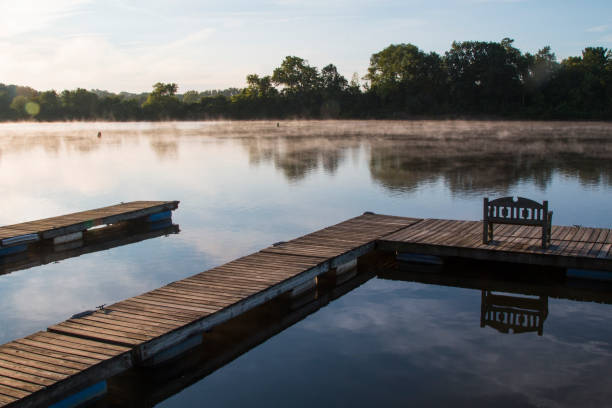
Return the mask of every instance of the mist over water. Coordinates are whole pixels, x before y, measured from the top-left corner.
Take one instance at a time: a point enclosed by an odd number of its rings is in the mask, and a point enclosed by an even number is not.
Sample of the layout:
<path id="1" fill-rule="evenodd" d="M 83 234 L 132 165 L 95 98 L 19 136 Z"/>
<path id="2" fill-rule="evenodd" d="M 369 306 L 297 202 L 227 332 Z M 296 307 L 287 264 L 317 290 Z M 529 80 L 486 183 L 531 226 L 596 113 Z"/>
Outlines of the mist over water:
<path id="1" fill-rule="evenodd" d="M 181 200 L 173 219 L 182 232 L 6 274 L 0 276 L 0 339 L 2 343 L 33 333 L 82 311 L 133 296 L 266 247 L 370 211 L 395 215 L 479 220 L 482 213 L 482 197 L 519 196 L 550 201 L 555 224 L 612 227 L 612 124 L 592 122 L 372 121 L 257 121 L 245 122 L 85 123 L 0 123 L 0 226 L 135 200 Z M 508 398 L 520 405 L 571 406 L 585 401 L 601 407 L 610 395 L 599 379 L 609 375 L 612 334 L 606 327 L 611 310 L 608 304 L 555 299 L 550 301 L 544 335 L 507 335 L 479 326 L 481 291 L 378 279 L 372 280 L 165 402 L 170 407 L 207 399 L 222 405 L 243 405 L 252 397 L 261 404 L 288 404 L 301 397 L 305 405 L 316 403 L 298 387 L 324 390 L 332 406 L 347 402 L 363 406 L 377 403 L 399 406 L 411 401 L 419 405 L 438 405 L 459 401 L 459 405 L 487 405 Z M 306 375 L 287 376 L 286 360 Z M 411 397 L 404 392 L 409 383 L 415 384 Z M 280 388 L 287 390 L 277 394 L 261 391 Z"/>

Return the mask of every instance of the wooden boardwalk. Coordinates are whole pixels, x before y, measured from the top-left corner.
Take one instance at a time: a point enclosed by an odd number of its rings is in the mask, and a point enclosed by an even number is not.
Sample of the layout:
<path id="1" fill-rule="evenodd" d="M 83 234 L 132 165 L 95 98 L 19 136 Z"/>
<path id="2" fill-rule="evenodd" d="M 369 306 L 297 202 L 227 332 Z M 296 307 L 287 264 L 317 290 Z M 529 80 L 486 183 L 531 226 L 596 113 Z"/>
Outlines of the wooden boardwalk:
<path id="1" fill-rule="evenodd" d="M 373 249 L 376 239 L 405 227 L 419 220 L 408 218 L 372 215 L 363 215 L 303 237 L 271 247 L 185 279 L 171 283 L 163 287 L 114 304 L 80 318 L 74 318 L 49 327 L 47 334 L 78 342 L 87 341 L 88 351 L 77 348 L 73 352 L 81 356 L 77 362 L 90 365 L 77 367 L 85 371 L 65 372 L 66 376 L 47 375 L 42 384 L 25 379 L 21 365 L 0 372 L 0 405 L 25 406 L 56 402 L 66 390 L 89 387 L 132 365 L 143 363 L 170 348 L 195 336 L 201 338 L 202 332 L 309 282 L 314 282 L 316 277 Z M 39 348 L 23 350 L 20 356 L 23 367 L 39 367 L 40 356 L 47 354 Z M 60 360 L 45 361 L 59 367 L 63 358 L 71 365 L 74 359 L 65 342 L 54 356 Z M 95 348 L 106 349 L 109 345 L 119 354 L 108 352 L 105 358 L 100 352 L 89 355 Z M 26 338 L 9 343 L 7 347 L 31 341 Z"/>
<path id="2" fill-rule="evenodd" d="M 84 388 L 91 387 L 133 365 L 146 365 L 185 349 L 180 345 L 200 343 L 205 331 L 283 294 L 316 284 L 319 275 L 333 273 L 334 269 L 376 249 L 412 252 L 442 256 L 464 256 L 469 258 L 547 264 L 564 267 L 591 266 L 612 271 L 611 234 L 609 229 L 553 227 L 552 244 L 546 251 L 538 248 L 539 228 L 507 226 L 496 227 L 496 241 L 488 245 L 482 245 L 482 226 L 480 222 L 408 218 L 367 213 L 360 216 L 290 241 L 276 244 L 255 253 L 140 295 L 119 302 L 79 318 L 72 318 L 49 327 L 47 331 L 3 345 L 0 354 L 0 406 L 34 406 L 43 403 L 48 405 Z M 12 356 L 18 350 L 18 363 Z"/>
<path id="3" fill-rule="evenodd" d="M 170 211 L 178 208 L 178 201 L 134 201 L 81 212 L 0 227 L 0 249 L 23 244 L 27 244 L 80 232 L 96 226 L 120 222 L 148 216 L 165 211 Z"/>
<path id="4" fill-rule="evenodd" d="M 61 399 L 79 389 L 93 385 L 90 378 L 101 378 L 118 374 L 131 366 L 130 352 L 129 348 L 46 332 L 39 332 L 0 346 L 0 406 L 17 404 L 23 406 L 46 406 L 55 400 Z"/>
<path id="5" fill-rule="evenodd" d="M 612 271 L 612 234 L 610 229 L 573 226 L 553 226 L 550 246 L 546 249 L 541 248 L 541 229 L 536 227 L 515 225 L 495 225 L 495 240 L 488 244 L 482 244 L 482 223 L 477 221 L 463 221 L 439 219 L 424 219 L 405 229 L 386 236 L 378 242 L 378 248 L 385 250 L 416 253 L 444 257 L 459 257 L 480 260 L 521 263 L 564 268 L 590 269 Z"/>

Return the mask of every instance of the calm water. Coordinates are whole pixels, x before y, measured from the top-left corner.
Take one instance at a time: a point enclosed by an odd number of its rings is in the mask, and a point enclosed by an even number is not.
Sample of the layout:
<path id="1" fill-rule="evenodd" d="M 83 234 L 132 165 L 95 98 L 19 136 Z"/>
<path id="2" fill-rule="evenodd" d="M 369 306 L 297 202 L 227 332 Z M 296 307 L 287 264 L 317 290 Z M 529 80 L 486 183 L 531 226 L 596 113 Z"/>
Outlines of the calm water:
<path id="1" fill-rule="evenodd" d="M 133 124 L 0 124 L 0 226 L 133 200 L 181 200 L 173 218 L 181 232 L 0 276 L 0 343 L 24 336 L 65 319 L 75 313 L 135 295 L 268 246 L 369 211 L 406 216 L 479 219 L 483 196 L 520 195 L 538 200 L 549 199 L 556 224 L 612 227 L 612 125 L 599 123 L 383 122 L 303 122 L 191 123 Z M 550 298 L 542 337 L 535 333 L 507 334 L 480 325 L 481 291 L 476 288 L 459 288 L 376 277 L 160 404 L 164 406 L 201 405 L 202 400 L 220 406 L 265 405 L 451 405 L 605 406 L 612 398 L 609 379 L 612 360 L 612 305 Z"/>

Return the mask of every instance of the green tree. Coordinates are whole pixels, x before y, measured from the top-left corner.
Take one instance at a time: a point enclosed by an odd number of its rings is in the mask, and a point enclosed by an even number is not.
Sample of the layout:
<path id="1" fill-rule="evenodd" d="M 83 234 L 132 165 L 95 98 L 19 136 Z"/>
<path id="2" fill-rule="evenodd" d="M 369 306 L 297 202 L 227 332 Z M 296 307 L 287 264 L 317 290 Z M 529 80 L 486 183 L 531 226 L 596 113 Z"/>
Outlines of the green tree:
<path id="1" fill-rule="evenodd" d="M 75 91 L 64 90 L 60 97 L 62 107 L 65 112 L 68 119 L 91 119 L 97 117 L 98 96 L 94 93 L 78 87 Z"/>
<path id="2" fill-rule="evenodd" d="M 338 73 L 336 66 L 332 64 L 329 64 L 321 69 L 320 80 L 320 85 L 323 90 L 328 94 L 338 94 L 347 90 L 348 86 L 348 82 L 345 77 Z"/>
<path id="3" fill-rule="evenodd" d="M 287 56 L 278 68 L 274 69 L 271 79 L 273 83 L 283 86 L 283 93 L 303 93 L 311 91 L 317 88 L 319 80 L 317 69 L 309 65 L 306 60 L 295 56 Z"/>
<path id="4" fill-rule="evenodd" d="M 556 60 L 556 55 L 551 50 L 551 46 L 545 46 L 536 53 L 533 59 L 533 62 L 529 69 L 536 83 L 544 83 L 549 81 L 554 75 L 559 68 L 559 64 Z"/>
<path id="5" fill-rule="evenodd" d="M 429 111 L 436 111 L 445 98 L 444 92 L 446 81 L 446 75 L 443 68 L 443 62 L 439 55 L 433 52 L 428 54 L 422 51 L 413 44 L 398 44 L 389 46 L 383 50 L 372 55 L 370 59 L 370 65 L 365 79 L 369 81 L 369 90 L 378 96 L 383 107 L 404 111 L 408 113 L 413 112 L 419 113 Z"/>
<path id="6" fill-rule="evenodd" d="M 55 90 L 51 90 L 40 93 L 38 97 L 38 102 L 40 106 L 40 113 L 37 118 L 41 120 L 55 120 L 62 119 L 63 115 L 61 103 L 60 99 L 58 95 Z"/>
<path id="7" fill-rule="evenodd" d="M 200 101 L 200 97 L 198 92 L 194 90 L 192 90 L 185 92 L 182 96 L 182 102 L 185 104 L 189 105 L 197 103 Z"/>
<path id="8" fill-rule="evenodd" d="M 10 109 L 14 111 L 13 117 L 17 119 L 24 119 L 28 117 L 25 107 L 28 102 L 28 98 L 23 95 L 19 95 L 14 97 L 10 105 Z"/>
<path id="9" fill-rule="evenodd" d="M 8 86 L 4 85 L 5 84 L 0 83 L 0 120 L 9 120 L 13 119 L 15 114 L 14 110 L 12 110 L 10 106 L 14 96 L 11 95 L 11 91 Z"/>
<path id="10" fill-rule="evenodd" d="M 178 88 L 177 83 L 161 83 L 159 82 L 153 85 L 153 90 L 142 105 L 143 113 L 150 119 L 161 119 L 176 118 L 180 117 L 181 109 L 181 104 L 176 95 Z"/>
<path id="11" fill-rule="evenodd" d="M 505 38 L 500 43 L 467 41 L 463 42 L 453 42 L 451 49 L 445 55 L 445 61 L 451 86 L 451 95 L 456 110 L 465 107 L 471 112 L 504 113 L 518 108 L 522 100 L 522 86 L 526 71 L 527 62 L 519 51 L 511 45 L 513 40 Z"/>
<path id="12" fill-rule="evenodd" d="M 370 65 L 368 69 L 368 73 L 365 78 L 370 81 L 370 88 L 382 90 L 396 87 L 399 83 L 410 81 L 421 75 L 424 69 L 424 62 L 425 54 L 414 45 L 410 44 L 392 44 L 383 50 L 372 55 L 370 59 Z"/>
<path id="13" fill-rule="evenodd" d="M 251 98 L 270 98 L 274 97 L 278 95 L 278 91 L 273 87 L 271 76 L 266 76 L 260 77 L 256 74 L 251 74 L 247 76 L 247 88 L 244 89 L 242 93 L 244 95 Z"/>
<path id="14" fill-rule="evenodd" d="M 550 102 L 554 107 L 554 114 L 558 117 L 566 117 L 570 116 L 590 118 L 595 117 L 612 117 L 612 51 L 602 47 L 588 47 L 583 50 L 581 57 L 569 57 L 561 62 L 560 70 L 554 82 L 551 86 L 553 95 Z"/>

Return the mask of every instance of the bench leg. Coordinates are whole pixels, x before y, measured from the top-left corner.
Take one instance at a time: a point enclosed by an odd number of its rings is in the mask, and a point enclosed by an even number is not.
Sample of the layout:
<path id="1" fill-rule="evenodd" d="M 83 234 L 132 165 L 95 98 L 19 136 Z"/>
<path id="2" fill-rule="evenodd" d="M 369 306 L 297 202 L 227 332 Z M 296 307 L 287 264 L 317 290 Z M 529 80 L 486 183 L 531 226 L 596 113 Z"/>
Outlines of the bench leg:
<path id="1" fill-rule="evenodd" d="M 551 242 L 552 228 L 552 212 L 550 212 L 548 217 L 547 234 L 547 245 L 549 246 Z"/>
<path id="2" fill-rule="evenodd" d="M 487 221 L 483 221 L 483 244 L 489 244 L 493 239 L 493 224 Z"/>
<path id="3" fill-rule="evenodd" d="M 483 220 L 483 244 L 487 244 L 489 243 L 488 236 L 488 222 Z"/>

